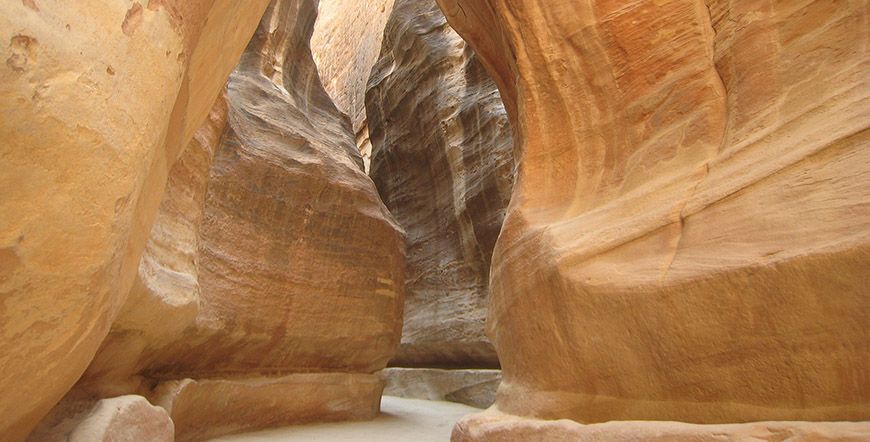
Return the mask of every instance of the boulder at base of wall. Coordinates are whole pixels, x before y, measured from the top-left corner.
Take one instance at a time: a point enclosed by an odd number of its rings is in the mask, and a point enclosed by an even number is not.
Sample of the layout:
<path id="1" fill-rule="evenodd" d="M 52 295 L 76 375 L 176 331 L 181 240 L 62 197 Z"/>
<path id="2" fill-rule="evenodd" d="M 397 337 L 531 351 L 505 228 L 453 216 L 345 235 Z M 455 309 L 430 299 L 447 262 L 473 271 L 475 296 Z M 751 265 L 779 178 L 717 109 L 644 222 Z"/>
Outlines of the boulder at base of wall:
<path id="1" fill-rule="evenodd" d="M 66 400 L 52 411 L 52 414 L 41 423 L 28 438 L 29 442 L 174 442 L 174 424 L 164 408 L 150 404 L 143 396 L 127 395 L 103 400 Z"/>
<path id="2" fill-rule="evenodd" d="M 519 172 L 510 205 L 492 259 L 487 335 L 493 340 L 504 373 L 497 400 L 498 410 L 532 419 L 568 419 L 588 423 L 622 420 L 663 420 L 710 424 L 780 420 L 811 421 L 870 420 L 870 148 L 870 30 L 867 0 L 670 0 L 648 1 L 574 0 L 439 0 L 452 25 L 468 40 L 497 82 L 516 133 Z"/>
<path id="3" fill-rule="evenodd" d="M 466 417 L 458 422 L 452 433 L 451 442 L 519 442 L 534 441 L 571 442 L 689 442 L 712 441 L 762 441 L 817 442 L 864 442 L 870 439 L 870 423 L 864 422 L 757 422 L 738 424 L 725 424 L 703 425 L 677 422 L 631 421 L 618 421 L 586 425 L 568 420 L 546 421 L 506 415 L 493 410 L 488 410 L 482 413 Z"/>
<path id="4" fill-rule="evenodd" d="M 364 374 L 328 373 L 297 374 L 276 378 L 214 379 L 169 381 L 158 385 L 153 397 L 154 401 L 165 408 L 175 423 L 179 442 L 201 440 L 222 435 L 301 423 L 372 419 L 378 414 L 383 383 L 377 376 Z"/>

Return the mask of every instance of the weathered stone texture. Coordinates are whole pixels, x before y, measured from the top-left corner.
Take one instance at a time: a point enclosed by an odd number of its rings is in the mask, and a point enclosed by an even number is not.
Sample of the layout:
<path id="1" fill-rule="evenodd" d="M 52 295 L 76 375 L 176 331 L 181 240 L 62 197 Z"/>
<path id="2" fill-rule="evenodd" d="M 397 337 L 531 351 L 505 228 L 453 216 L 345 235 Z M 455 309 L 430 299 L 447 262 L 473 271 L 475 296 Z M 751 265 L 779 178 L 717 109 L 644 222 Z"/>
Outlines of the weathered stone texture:
<path id="1" fill-rule="evenodd" d="M 438 0 L 452 23 L 471 43 L 497 81 L 516 132 L 520 167 L 508 214 L 493 257 L 489 329 L 504 370 L 497 406 L 510 414 L 591 422 L 640 419 L 719 423 L 761 420 L 870 420 L 870 316 L 870 173 L 870 111 L 868 2 L 864 1 L 745 0 L 671 1 Z"/>
<path id="2" fill-rule="evenodd" d="M 8 440 L 21 440 L 79 377 L 92 358 L 132 287 L 148 233 L 161 199 L 168 170 L 203 119 L 254 30 L 267 2 L 229 0 L 165 1 L 45 0 L 33 1 L 0 0 L 0 38 L 4 52 L 0 72 L 0 188 L 7 189 L 0 200 L 0 391 L 0 433 Z"/>
<path id="3" fill-rule="evenodd" d="M 365 124 L 365 99 L 366 85 L 372 68 L 378 58 L 384 33 L 384 28 L 392 10 L 394 0 L 320 0 L 318 17 L 311 40 L 311 49 L 324 87 L 339 109 L 350 117 L 355 134 L 360 134 Z"/>
<path id="4" fill-rule="evenodd" d="M 194 327 L 199 308 L 200 291 L 199 278 L 199 248 L 209 175 L 215 151 L 219 145 L 227 123 L 227 104 L 225 95 L 220 95 L 216 101 L 211 112 L 171 170 L 162 202 L 141 260 L 136 281 L 120 314 L 77 387 L 91 395 L 106 396 L 135 392 L 145 394 L 150 385 L 139 373 L 148 369 L 164 347 L 174 342 L 187 329 Z"/>
<path id="5" fill-rule="evenodd" d="M 28 442 L 174 442 L 174 423 L 164 408 L 152 405 L 143 396 L 127 395 L 106 399 L 96 400 L 79 398 L 73 400 L 65 399 L 60 406 L 54 408 L 49 416 L 41 422 L 28 438 Z"/>
<path id="6" fill-rule="evenodd" d="M 268 370 L 277 372 L 338 371 L 370 373 L 383 367 L 394 352 L 399 336 L 402 315 L 403 243 L 401 232 L 380 200 L 370 179 L 364 174 L 348 120 L 337 110 L 321 85 L 307 44 L 316 16 L 316 2 L 308 0 L 274 1 L 228 84 L 229 113 L 228 125 L 210 171 L 198 257 L 200 294 L 196 327 L 167 349 L 148 369 L 149 375 L 162 378 L 177 376 L 205 377 Z"/>
<path id="7" fill-rule="evenodd" d="M 195 380 L 187 379 L 163 383 L 155 390 L 154 401 L 168 411 L 177 428 L 177 441 L 197 441 L 232 433 L 318 421 L 316 422 L 372 419 L 378 414 L 383 383 L 377 376 L 365 374 L 329 373 L 313 373 L 309 374 L 295 374 L 274 378 L 263 378 Z"/>
<path id="8" fill-rule="evenodd" d="M 226 95 L 213 102 L 210 115 L 173 166 L 142 256 L 130 296 L 120 310 L 110 332 L 84 376 L 59 408 L 84 400 L 130 393 L 149 395 L 153 383 L 193 377 L 200 386 L 232 379 L 234 392 L 245 397 L 250 415 L 278 413 L 265 389 L 255 387 L 264 376 L 277 386 L 287 374 L 313 372 L 328 377 L 338 371 L 350 376 L 365 376 L 384 367 L 398 345 L 403 303 L 404 238 L 363 170 L 349 120 L 336 109 L 320 82 L 308 45 L 317 13 L 316 0 L 276 0 L 268 7 L 260 25 L 228 83 Z M 356 403 L 361 414 L 354 415 L 350 405 L 345 406 L 347 416 L 370 416 L 380 394 L 380 388 L 356 389 L 348 387 L 346 403 Z M 227 399 L 197 391 L 197 404 L 205 408 L 211 399 L 212 421 L 227 420 L 222 431 L 230 427 L 251 428 L 218 413 L 231 411 L 220 405 Z M 309 399 L 282 408 L 289 415 L 303 414 L 313 420 L 331 399 L 312 394 Z M 196 425 L 181 425 L 179 439 L 197 437 Z M 321 416 L 326 420 L 340 417 L 335 413 Z M 335 387 L 333 396 L 342 396 Z"/>
<path id="9" fill-rule="evenodd" d="M 387 25 L 381 56 L 372 71 L 366 98 L 373 153 L 371 174 L 384 201 L 408 235 L 407 295 L 402 343 L 393 364 L 404 366 L 498 367 L 498 359 L 484 332 L 490 259 L 510 195 L 513 176 L 512 142 L 508 120 L 496 87 L 474 54 L 448 24 L 434 0 L 397 0 Z"/>

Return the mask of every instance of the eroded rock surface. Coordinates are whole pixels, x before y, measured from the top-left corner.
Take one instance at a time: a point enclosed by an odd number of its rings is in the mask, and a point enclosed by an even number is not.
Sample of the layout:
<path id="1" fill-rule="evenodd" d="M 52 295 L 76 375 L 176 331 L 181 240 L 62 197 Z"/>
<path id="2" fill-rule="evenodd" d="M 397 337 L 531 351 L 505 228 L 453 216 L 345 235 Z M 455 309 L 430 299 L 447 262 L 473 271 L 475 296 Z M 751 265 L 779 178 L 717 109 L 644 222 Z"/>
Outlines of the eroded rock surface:
<path id="1" fill-rule="evenodd" d="M 365 99 L 366 85 L 372 68 L 378 58 L 384 33 L 384 29 L 393 7 L 394 0 L 320 0 L 318 16 L 310 46 L 324 87 L 334 101 L 337 108 L 349 116 L 355 133 L 359 133 L 365 122 Z"/>
<path id="2" fill-rule="evenodd" d="M 150 383 L 140 375 L 149 369 L 164 348 L 176 341 L 185 330 L 195 327 L 200 298 L 199 265 L 200 230 L 205 211 L 205 203 L 211 166 L 215 151 L 220 144 L 227 122 L 227 103 L 224 93 L 216 101 L 208 117 L 171 169 L 164 196 L 141 260 L 136 281 L 120 314 L 91 364 L 76 386 L 91 396 L 108 396 L 133 392 L 146 394 Z"/>
<path id="3" fill-rule="evenodd" d="M 870 131 L 868 2 L 711 0 L 705 1 L 506 1 L 438 0 L 452 23 L 472 44 L 497 81 L 517 134 L 520 170 L 508 214 L 493 257 L 489 329 L 504 369 L 497 407 L 511 414 L 592 422 L 641 419 L 718 423 L 763 420 L 870 420 L 868 285 L 870 258 Z"/>
<path id="4" fill-rule="evenodd" d="M 152 220 L 157 212 L 169 168 L 205 117 L 266 8 L 267 0 L 242 2 L 235 0 L 158 1 L 4 0 L 0 2 L 0 37 L 4 61 L 0 66 L 0 188 L 7 189 L 0 200 L 0 386 L 0 433 L 8 440 L 22 440 L 83 372 L 109 329 L 132 286 Z"/>
<path id="5" fill-rule="evenodd" d="M 372 71 L 366 98 L 373 155 L 371 174 L 384 201 L 408 235 L 407 293 L 402 343 L 393 364 L 404 366 L 498 367 L 498 358 L 484 333 L 490 258 L 510 195 L 513 175 L 512 144 L 508 119 L 496 88 L 473 52 L 450 27 L 433 0 L 397 0 L 386 28 L 381 56 Z"/>
<path id="6" fill-rule="evenodd" d="M 244 431 L 312 422 L 320 422 L 373 419 L 378 413 L 383 383 L 377 376 L 368 374 L 324 373 L 296 374 L 275 378 L 259 378 L 212 380 L 191 380 L 169 381 L 158 386 L 154 395 L 155 402 L 167 410 L 176 426 L 178 435 L 177 441 L 199 441 L 212 437 Z"/>
<path id="7" fill-rule="evenodd" d="M 308 45 L 317 10 L 314 0 L 276 0 L 268 7 L 260 25 L 228 83 L 226 96 L 218 98 L 207 120 L 172 169 L 163 202 L 148 241 L 134 289 L 93 363 L 70 396 L 95 398 L 132 392 L 151 396 L 151 386 L 191 378 L 196 386 L 196 408 L 206 410 L 178 425 L 178 439 L 201 438 L 205 427 L 215 427 L 207 434 L 295 421 L 370 416 L 380 394 L 380 382 L 370 374 L 384 367 L 398 345 L 403 305 L 404 241 L 401 230 L 384 207 L 371 180 L 364 174 L 349 120 L 336 109 L 320 83 Z M 373 378 L 378 388 L 358 388 L 358 383 L 333 382 L 328 396 L 311 393 L 332 375 Z M 245 416 L 262 416 L 246 424 L 215 385 L 232 385 L 232 394 L 244 398 Z M 263 385 L 311 396 L 303 400 L 277 402 Z M 329 408 L 345 386 L 343 414 Z M 301 376 L 286 380 L 296 373 L 312 373 L 311 377 Z M 300 385 L 309 378 L 313 385 Z"/>
<path id="8" fill-rule="evenodd" d="M 138 442 L 142 441 L 167 442 L 174 442 L 174 425 L 165 409 L 151 404 L 144 397 L 135 395 L 127 395 L 95 401 L 87 399 L 65 400 L 61 405 L 52 410 L 52 414 L 41 422 L 28 438 L 28 442 Z"/>
<path id="9" fill-rule="evenodd" d="M 267 370 L 279 372 L 336 371 L 369 373 L 383 367 L 396 348 L 401 320 L 403 249 L 401 232 L 379 199 L 372 181 L 364 174 L 348 120 L 337 109 L 321 86 L 307 43 L 316 17 L 316 2 L 308 0 L 277 1 L 272 4 L 228 85 L 229 123 L 211 167 L 199 250 L 199 310 L 196 330 L 168 350 L 148 370 L 153 377 L 169 377 L 182 372 L 194 377 Z"/>

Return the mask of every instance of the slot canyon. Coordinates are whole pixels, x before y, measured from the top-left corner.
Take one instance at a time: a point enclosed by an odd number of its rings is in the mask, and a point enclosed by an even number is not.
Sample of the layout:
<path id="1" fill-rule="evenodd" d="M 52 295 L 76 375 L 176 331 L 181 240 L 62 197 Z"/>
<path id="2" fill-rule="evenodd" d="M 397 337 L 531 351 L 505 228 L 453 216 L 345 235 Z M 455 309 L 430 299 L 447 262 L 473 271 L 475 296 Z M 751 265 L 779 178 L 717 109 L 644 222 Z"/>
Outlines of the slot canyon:
<path id="1" fill-rule="evenodd" d="M 0 442 L 252 441 L 870 441 L 870 0 L 0 0 L 0 257 Z"/>

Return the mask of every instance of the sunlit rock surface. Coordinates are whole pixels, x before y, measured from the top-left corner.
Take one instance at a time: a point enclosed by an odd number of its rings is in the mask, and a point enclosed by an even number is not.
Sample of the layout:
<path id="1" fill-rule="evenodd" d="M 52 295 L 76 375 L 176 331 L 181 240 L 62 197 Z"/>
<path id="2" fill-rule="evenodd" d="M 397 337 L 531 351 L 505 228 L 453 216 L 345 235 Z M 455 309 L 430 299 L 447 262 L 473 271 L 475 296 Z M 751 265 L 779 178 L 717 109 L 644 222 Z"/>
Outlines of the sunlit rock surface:
<path id="1" fill-rule="evenodd" d="M 4 189 L 0 204 L 0 387 L 0 432 L 6 440 L 21 440 L 75 382 L 91 360 L 132 287 L 150 226 L 160 203 L 168 170 L 204 118 L 253 32 L 267 2 L 227 0 L 164 1 L 4 0 L 0 2 L 0 38 L 4 49 L 0 71 L 0 188 Z"/>
<path id="2" fill-rule="evenodd" d="M 359 132 L 365 123 L 365 99 L 366 85 L 372 68 L 378 58 L 387 20 L 390 15 L 395 0 L 320 0 L 318 17 L 310 44 L 313 56 L 325 89 L 335 102 L 336 107 L 350 117 L 355 133 Z"/>
<path id="3" fill-rule="evenodd" d="M 357 149 L 361 152 L 367 173 L 371 156 L 371 145 L 368 134 L 365 105 L 366 84 L 373 66 L 378 58 L 386 22 L 392 10 L 394 0 L 319 0 L 319 14 L 311 40 L 312 52 L 325 88 L 339 109 L 350 117 L 356 137 Z"/>
<path id="4" fill-rule="evenodd" d="M 513 177 L 512 141 L 507 117 L 496 87 L 473 52 L 449 26 L 434 0 L 397 0 L 387 25 L 381 55 L 371 74 L 366 101 L 373 152 L 371 174 L 384 201 L 408 235 L 407 295 L 402 343 L 393 364 L 403 366 L 498 367 L 498 358 L 484 333 L 490 258 L 510 195 Z"/>
<path id="5" fill-rule="evenodd" d="M 870 32 L 867 1 L 552 1 L 439 0 L 452 25 L 469 40 L 497 81 L 517 134 L 520 169 L 505 223 L 493 257 L 489 329 L 504 369 L 497 408 L 515 415 L 592 422 L 645 419 L 719 423 L 765 420 L 870 420 L 869 366 L 870 339 L 870 181 L 868 51 Z"/>
<path id="6" fill-rule="evenodd" d="M 384 367 L 399 343 L 404 285 L 404 239 L 363 168 L 348 118 L 337 110 L 321 85 L 307 44 L 316 18 L 316 0 L 273 1 L 228 83 L 227 92 L 214 103 L 211 114 L 173 168 L 131 295 L 96 357 L 70 397 L 102 397 L 130 393 L 153 396 L 152 387 L 160 382 L 159 390 L 189 377 L 196 383 L 197 416 L 180 415 L 185 422 L 176 428 L 179 440 L 302 421 L 374 417 L 383 383 L 370 374 Z M 232 385 L 233 394 L 245 398 L 246 416 L 261 416 L 246 422 L 213 385 Z M 277 403 L 263 383 L 289 394 L 311 396 Z M 341 382 L 330 381 L 332 396 L 312 394 L 324 381 L 336 377 Z M 342 413 L 327 412 L 336 398 L 343 398 Z M 312 374 L 293 378 L 290 388 L 284 378 L 300 373 Z M 366 384 L 343 381 L 366 377 Z"/>

